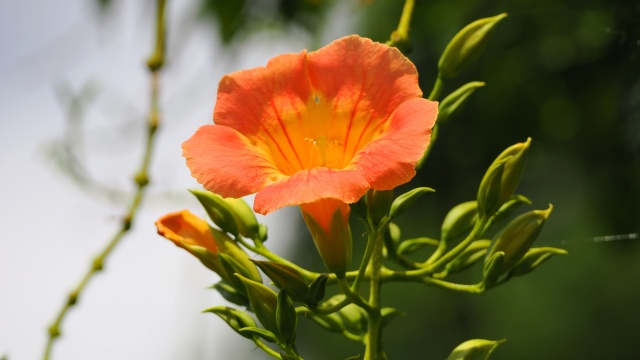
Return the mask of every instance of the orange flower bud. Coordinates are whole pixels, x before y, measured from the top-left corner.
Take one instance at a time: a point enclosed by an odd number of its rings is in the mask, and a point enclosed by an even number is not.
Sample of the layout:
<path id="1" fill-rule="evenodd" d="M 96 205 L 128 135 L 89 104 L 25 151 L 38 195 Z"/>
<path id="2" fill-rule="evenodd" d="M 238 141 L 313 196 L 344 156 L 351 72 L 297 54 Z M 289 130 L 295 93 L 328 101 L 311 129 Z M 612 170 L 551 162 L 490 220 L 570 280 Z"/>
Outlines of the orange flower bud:
<path id="1" fill-rule="evenodd" d="M 352 250 L 352 237 L 349 225 L 350 208 L 348 204 L 336 199 L 323 199 L 316 202 L 300 205 L 301 212 L 318 250 L 328 270 L 335 273 L 339 276 L 343 276 L 351 260 Z"/>

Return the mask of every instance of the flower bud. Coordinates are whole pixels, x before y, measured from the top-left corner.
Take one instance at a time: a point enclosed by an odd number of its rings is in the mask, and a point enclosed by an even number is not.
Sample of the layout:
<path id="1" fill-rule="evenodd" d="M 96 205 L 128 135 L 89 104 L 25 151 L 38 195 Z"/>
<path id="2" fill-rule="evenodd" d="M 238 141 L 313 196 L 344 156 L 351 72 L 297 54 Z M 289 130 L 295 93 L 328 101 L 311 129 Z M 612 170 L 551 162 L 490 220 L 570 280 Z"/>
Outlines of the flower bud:
<path id="1" fill-rule="evenodd" d="M 238 235 L 238 227 L 234 216 L 229 208 L 229 207 L 222 197 L 216 194 L 206 191 L 192 189 L 190 191 L 198 200 L 202 205 L 213 222 L 224 231 L 236 236 Z"/>
<path id="2" fill-rule="evenodd" d="M 449 95 L 440 103 L 439 107 L 439 111 L 437 121 L 438 124 L 442 124 L 446 122 L 450 117 L 454 113 L 463 105 L 470 96 L 477 88 L 485 86 L 484 82 L 473 81 L 475 82 L 470 82 L 464 85 Z"/>
<path id="3" fill-rule="evenodd" d="M 399 196 L 395 199 L 391 205 L 390 214 L 390 218 L 392 219 L 402 214 L 414 203 L 421 197 L 425 194 L 429 192 L 435 192 L 435 190 L 427 187 L 420 187 L 409 191 Z"/>
<path id="4" fill-rule="evenodd" d="M 528 138 L 526 142 L 513 145 L 502 152 L 496 159 L 497 162 L 503 159 L 508 159 L 503 169 L 500 194 L 498 201 L 501 205 L 508 201 L 514 193 L 519 183 L 525 168 L 526 158 L 531 142 L 531 138 Z"/>
<path id="5" fill-rule="evenodd" d="M 485 288 L 491 288 L 497 283 L 500 276 L 503 272 L 505 259 L 505 252 L 499 251 L 488 255 L 490 256 L 486 258 L 483 270 L 483 278 L 482 282 Z"/>
<path id="6" fill-rule="evenodd" d="M 495 341 L 491 340 L 477 339 L 473 339 L 464 342 L 455 348 L 446 360 L 488 360 L 493 351 L 501 344 L 506 341 L 504 339 Z"/>
<path id="7" fill-rule="evenodd" d="M 504 204 L 511 198 L 515 191 L 522 176 L 526 161 L 526 156 L 530 146 L 531 138 L 528 138 L 526 142 L 516 144 L 504 150 L 495 160 L 483 178 L 478 193 L 478 198 L 480 213 L 484 215 L 490 216 L 496 213 L 500 208 Z"/>
<path id="8" fill-rule="evenodd" d="M 297 321 L 297 317 L 295 309 L 291 300 L 285 291 L 279 291 L 277 298 L 277 304 L 276 317 L 279 333 L 279 337 L 282 343 L 289 345 L 295 344 Z"/>
<path id="9" fill-rule="evenodd" d="M 453 239 L 471 229 L 477 219 L 478 207 L 477 201 L 471 201 L 459 204 L 452 208 L 446 216 L 442 224 L 441 231 L 441 236 L 445 241 Z"/>
<path id="10" fill-rule="evenodd" d="M 499 21 L 506 17 L 506 12 L 497 16 L 476 20 L 459 31 L 449 43 L 440 59 L 438 64 L 440 75 L 443 79 L 454 77 L 479 57 L 483 51 L 488 41 L 489 36 Z"/>
<path id="11" fill-rule="evenodd" d="M 260 225 L 257 220 L 254 212 L 248 204 L 241 198 L 224 198 L 223 200 L 227 205 L 236 222 L 238 231 L 244 237 L 251 239 L 258 239 L 262 241 L 266 240 L 266 236 L 263 240 L 261 237 L 265 235 L 261 233 Z"/>
<path id="12" fill-rule="evenodd" d="M 170 213 L 157 220 L 155 224 L 157 228 L 158 234 L 173 242 L 176 245 L 186 250 L 199 259 L 205 266 L 219 274 L 221 277 L 226 274 L 218 257 L 219 247 L 213 235 L 207 222 L 185 209 L 181 211 Z"/>
<path id="13" fill-rule="evenodd" d="M 260 283 L 246 278 L 241 275 L 237 274 L 236 275 L 242 282 L 245 285 L 252 308 L 258 319 L 265 329 L 275 334 L 279 333 L 276 319 L 277 301 L 277 296 L 275 292 L 268 287 Z"/>
<path id="14" fill-rule="evenodd" d="M 384 216 L 386 216 L 389 211 L 393 198 L 393 190 L 387 190 L 381 191 L 372 189 L 367 192 L 366 197 L 366 201 L 369 209 L 369 213 L 374 224 L 376 224 L 380 222 Z"/>
<path id="15" fill-rule="evenodd" d="M 264 273 L 268 277 L 273 281 L 274 285 L 281 289 L 286 291 L 292 298 L 292 299 L 309 305 L 317 303 L 313 301 L 310 294 L 309 287 L 307 282 L 296 269 L 288 265 L 269 261 L 262 261 L 252 260 Z"/>
<path id="16" fill-rule="evenodd" d="M 554 207 L 551 204 L 547 210 L 536 210 L 525 213 L 512 220 L 498 235 L 489 254 L 489 258 L 494 254 L 498 252 L 504 252 L 505 256 L 502 272 L 505 272 L 514 267 L 518 262 L 527 252 L 539 234 L 545 222 Z"/>
<path id="17" fill-rule="evenodd" d="M 489 168 L 485 174 L 479 186 L 477 198 L 478 209 L 480 216 L 492 216 L 499 208 L 503 204 L 499 203 L 502 178 L 505 164 L 510 159 L 503 159 L 499 161 L 496 159 Z"/>
<path id="18" fill-rule="evenodd" d="M 339 277 L 344 275 L 350 263 L 352 254 L 352 237 L 349 225 L 350 206 L 336 199 L 322 199 L 316 202 L 299 205 L 303 216 L 303 217 L 323 261 L 328 270 L 335 273 Z"/>

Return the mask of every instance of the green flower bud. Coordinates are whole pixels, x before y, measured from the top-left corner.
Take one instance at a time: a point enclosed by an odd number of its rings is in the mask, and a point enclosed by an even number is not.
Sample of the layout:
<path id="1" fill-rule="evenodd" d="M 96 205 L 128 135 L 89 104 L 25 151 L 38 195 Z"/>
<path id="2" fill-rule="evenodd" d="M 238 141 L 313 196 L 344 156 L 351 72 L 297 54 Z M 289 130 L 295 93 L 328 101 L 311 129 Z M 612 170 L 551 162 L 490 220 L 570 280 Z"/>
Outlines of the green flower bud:
<path id="1" fill-rule="evenodd" d="M 470 82 L 464 85 L 446 97 L 439 105 L 439 111 L 437 121 L 438 124 L 444 124 L 450 117 L 453 114 L 460 108 L 477 88 L 485 86 L 485 82 L 474 81 L 476 82 Z"/>
<path id="2" fill-rule="evenodd" d="M 309 286 L 309 291 L 311 298 L 311 303 L 308 304 L 315 307 L 323 299 L 325 295 L 326 285 L 329 278 L 328 274 L 321 274 L 313 280 Z"/>
<path id="3" fill-rule="evenodd" d="M 490 34 L 498 23 L 501 20 L 508 15 L 504 13 L 497 16 L 476 20 L 459 31 L 449 43 L 440 59 L 438 64 L 440 75 L 443 79 L 454 77 L 479 57 L 486 45 Z"/>
<path id="4" fill-rule="evenodd" d="M 278 325 L 276 320 L 277 300 L 277 296 L 275 292 L 263 284 L 249 279 L 239 274 L 234 274 L 245 285 L 251 306 L 258 319 L 265 329 L 275 334 L 278 334 Z"/>
<path id="5" fill-rule="evenodd" d="M 566 255 L 569 253 L 565 250 L 551 247 L 541 247 L 539 248 L 533 248 L 529 249 L 522 259 L 509 271 L 509 276 L 521 276 L 526 274 L 530 272 L 536 268 L 548 259 L 557 254 L 560 255 Z"/>
<path id="6" fill-rule="evenodd" d="M 247 253 L 241 248 L 226 234 L 214 228 L 210 227 L 210 231 L 213 235 L 219 249 L 219 253 L 224 254 L 239 263 L 241 271 L 237 271 L 246 277 L 260 283 L 262 280 L 260 273 L 255 265 L 251 261 Z"/>
<path id="7" fill-rule="evenodd" d="M 518 262 L 527 252 L 540 233 L 545 222 L 554 207 L 551 204 L 547 210 L 536 210 L 525 213 L 512 220 L 498 235 L 489 254 L 489 257 L 498 252 L 505 253 L 504 266 L 501 272 L 505 272 L 514 267 Z"/>
<path id="8" fill-rule="evenodd" d="M 444 240 L 450 240 L 455 238 L 470 230 L 477 219 L 478 207 L 477 201 L 471 201 L 459 204 L 452 208 L 446 216 L 442 224 L 441 231 L 441 235 Z"/>
<path id="9" fill-rule="evenodd" d="M 366 197 L 366 202 L 368 206 L 370 216 L 374 224 L 379 223 L 387 214 L 391 205 L 393 198 L 393 190 L 388 190 L 380 191 L 371 189 L 367 192 Z"/>
<path id="10" fill-rule="evenodd" d="M 488 360 L 493 351 L 497 348 L 497 346 L 505 342 L 505 339 L 494 341 L 492 340 L 476 339 L 466 341 L 455 348 L 446 360 Z"/>
<path id="11" fill-rule="evenodd" d="M 483 178 L 478 193 L 478 200 L 481 214 L 490 216 L 496 213 L 513 195 L 522 176 L 526 161 L 526 157 L 532 138 L 528 138 L 526 142 L 516 144 L 504 150 L 495 160 Z"/>
<path id="12" fill-rule="evenodd" d="M 413 253 L 422 249 L 427 246 L 438 246 L 439 241 L 438 240 L 425 237 L 418 237 L 420 238 L 409 239 L 402 242 L 398 247 L 397 252 L 401 255 L 405 255 Z"/>
<path id="13" fill-rule="evenodd" d="M 498 202 L 502 205 L 509 200 L 514 193 L 519 183 L 523 173 L 526 162 L 526 158 L 531 142 L 531 138 L 528 138 L 526 142 L 513 145 L 502 152 L 496 159 L 496 161 L 500 161 L 504 159 L 508 159 L 503 169 L 500 193 Z"/>
<path id="14" fill-rule="evenodd" d="M 261 238 L 262 234 L 261 235 L 260 227 L 254 212 L 248 204 L 241 198 L 224 198 L 223 200 L 226 204 L 236 222 L 237 227 L 239 234 L 247 238 L 265 240 Z"/>
<path id="15" fill-rule="evenodd" d="M 435 190 L 427 187 L 419 187 L 421 188 L 416 188 L 401 195 L 396 198 L 391 205 L 390 213 L 389 216 L 391 219 L 395 218 L 403 213 L 414 203 L 421 197 L 425 194 L 429 192 L 435 192 Z"/>
<path id="16" fill-rule="evenodd" d="M 224 231 L 236 236 L 238 235 L 238 227 L 234 216 L 228 205 L 221 196 L 207 191 L 193 189 L 189 190 L 198 200 L 202 205 L 213 222 Z"/>
<path id="17" fill-rule="evenodd" d="M 482 216 L 491 216 L 499 209 L 502 204 L 499 202 L 503 172 L 505 164 L 510 159 L 503 159 L 499 161 L 497 160 L 489 167 L 482 180 L 478 192 L 477 199 L 479 214 Z"/>
<path id="18" fill-rule="evenodd" d="M 280 340 L 283 344 L 290 345 L 294 344 L 296 336 L 297 318 L 295 309 L 291 300 L 285 291 L 279 291 L 277 298 L 277 302 L 276 317 L 279 333 Z"/>
<path id="19" fill-rule="evenodd" d="M 254 320 L 249 314 L 234 308 L 223 306 L 215 306 L 204 310 L 203 312 L 209 312 L 217 315 L 229 325 L 232 329 L 245 338 L 252 339 L 252 335 L 240 331 L 240 329 L 257 326 Z"/>
<path id="20" fill-rule="evenodd" d="M 490 254 L 487 258 L 484 265 L 483 274 L 483 283 L 486 288 L 490 288 L 494 286 L 497 282 L 500 276 L 503 272 L 505 259 L 505 253 L 501 251 Z"/>
<path id="21" fill-rule="evenodd" d="M 297 270 L 291 266 L 270 261 L 264 261 L 250 260 L 255 264 L 273 281 L 274 285 L 281 289 L 286 291 L 294 300 L 310 305 L 318 303 L 311 298 L 309 290 L 309 286 L 307 282 Z"/>
<path id="22" fill-rule="evenodd" d="M 335 199 L 323 199 L 314 203 L 301 204 L 300 207 L 304 220 L 325 265 L 329 271 L 334 273 L 339 277 L 343 277 L 351 261 L 352 253 L 352 237 L 349 222 L 350 208 L 347 204 Z"/>

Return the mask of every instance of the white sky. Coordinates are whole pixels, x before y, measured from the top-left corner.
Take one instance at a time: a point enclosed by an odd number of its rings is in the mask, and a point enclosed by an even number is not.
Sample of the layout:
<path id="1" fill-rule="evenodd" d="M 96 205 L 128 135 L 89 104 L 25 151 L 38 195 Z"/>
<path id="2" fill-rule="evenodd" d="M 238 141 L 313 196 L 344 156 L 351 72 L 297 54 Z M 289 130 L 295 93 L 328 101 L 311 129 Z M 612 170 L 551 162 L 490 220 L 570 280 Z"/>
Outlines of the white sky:
<path id="1" fill-rule="evenodd" d="M 66 85 L 76 93 L 89 83 L 98 91 L 85 117 L 85 144 L 89 172 L 104 183 L 131 190 L 131 177 L 141 157 L 144 119 L 148 106 L 148 77 L 143 64 L 151 48 L 153 12 L 152 2 L 116 1 L 107 18 L 97 18 L 93 1 L 1 0 L 0 7 L 0 229 L 0 357 L 7 353 L 12 360 L 41 358 L 46 338 L 46 329 L 65 300 L 66 295 L 86 271 L 93 255 L 100 251 L 118 227 L 118 219 L 124 212 L 125 205 L 110 204 L 81 191 L 53 168 L 46 152 L 50 143 L 62 136 L 67 114 L 54 88 Z M 106 263 L 106 271 L 95 277 L 61 327 L 63 335 L 56 343 L 52 359 L 261 359 L 266 357 L 211 314 L 199 314 L 204 308 L 225 302 L 207 287 L 218 280 L 192 257 L 155 234 L 154 220 L 164 213 L 187 207 L 202 215 L 201 211 L 182 189 L 197 186 L 184 165 L 179 146 L 198 126 L 210 122 L 217 83 L 224 73 L 265 64 L 269 58 L 283 52 L 298 52 L 308 44 L 301 36 L 278 40 L 267 36 L 254 37 L 236 54 L 223 54 L 210 26 L 186 26 L 194 9 L 194 0 L 169 1 L 169 62 L 163 77 L 162 99 L 164 119 L 151 172 L 153 182 L 146 202 L 132 232 L 119 246 Z M 268 216 L 271 242 L 282 253 L 290 236 L 283 227 L 273 224 L 288 215 L 299 216 L 294 208 Z M 323 37 L 324 43 L 350 32 L 347 25 L 332 26 Z M 185 194 L 169 203 L 158 195 L 167 191 Z M 343 21 L 354 14 L 342 11 Z"/>

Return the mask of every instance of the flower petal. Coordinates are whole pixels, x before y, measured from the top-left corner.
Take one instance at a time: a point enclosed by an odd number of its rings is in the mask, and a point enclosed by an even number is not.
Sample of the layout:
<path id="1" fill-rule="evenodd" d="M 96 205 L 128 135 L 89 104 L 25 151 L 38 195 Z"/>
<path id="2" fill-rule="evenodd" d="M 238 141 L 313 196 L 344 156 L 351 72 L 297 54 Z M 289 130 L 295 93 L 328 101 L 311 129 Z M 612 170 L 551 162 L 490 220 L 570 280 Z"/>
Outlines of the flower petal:
<path id="1" fill-rule="evenodd" d="M 229 126 L 245 136 L 265 151 L 270 152 L 274 162 L 283 171 L 289 175 L 302 168 L 302 161 L 297 151 L 299 147 L 304 145 L 303 126 L 301 120 L 311 97 L 311 89 L 307 73 L 306 64 L 307 52 L 303 51 L 297 54 L 284 54 L 271 59 L 266 66 L 237 72 L 223 77 L 219 85 L 217 101 L 214 111 L 214 122 L 218 125 Z"/>
<path id="2" fill-rule="evenodd" d="M 267 186 L 258 192 L 254 201 L 254 210 L 259 213 L 266 214 L 285 206 L 309 203 L 328 198 L 336 199 L 346 203 L 356 202 L 369 189 L 369 184 L 360 172 L 352 170 L 336 170 L 328 168 L 314 168 L 309 170 L 300 171 L 292 176 Z"/>
<path id="3" fill-rule="evenodd" d="M 344 139 L 340 142 L 344 145 L 345 157 L 348 159 L 373 136 L 370 129 L 387 120 L 394 110 L 401 104 L 410 99 L 423 96 L 418 84 L 418 75 L 415 67 L 398 49 L 353 35 L 337 40 L 325 47 L 308 54 L 309 77 L 313 88 L 332 104 L 334 111 L 334 119 L 344 119 L 344 123 L 333 125 L 345 127 Z"/>
<path id="4" fill-rule="evenodd" d="M 209 226 L 206 221 L 198 217 L 186 209 L 181 211 L 170 213 L 165 215 L 156 221 L 157 230 L 160 235 L 170 240 L 180 247 L 184 248 L 189 251 L 188 246 L 197 246 L 202 247 L 210 251 L 214 254 L 218 252 L 218 247 L 210 231 Z"/>
<path id="5" fill-rule="evenodd" d="M 437 102 L 430 101 L 422 98 L 417 98 L 406 101 L 399 106 L 385 125 L 387 129 L 382 129 L 382 135 L 370 142 L 356 153 L 351 165 L 360 172 L 374 190 L 389 190 L 407 182 L 415 175 L 415 167 L 417 162 L 423 155 L 430 141 L 431 133 L 437 117 Z"/>
<path id="6" fill-rule="evenodd" d="M 183 143 L 183 154 L 193 177 L 197 179 L 206 189 L 224 197 L 232 197 L 237 198 L 257 192 L 269 183 L 281 179 L 283 175 L 260 151 L 253 146 L 247 138 L 233 129 L 226 126 L 212 125 L 204 125 L 198 129 L 192 137 Z"/>

